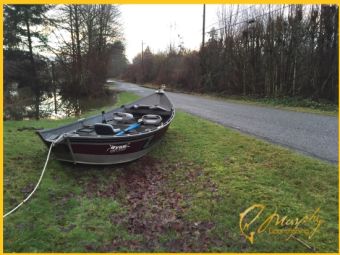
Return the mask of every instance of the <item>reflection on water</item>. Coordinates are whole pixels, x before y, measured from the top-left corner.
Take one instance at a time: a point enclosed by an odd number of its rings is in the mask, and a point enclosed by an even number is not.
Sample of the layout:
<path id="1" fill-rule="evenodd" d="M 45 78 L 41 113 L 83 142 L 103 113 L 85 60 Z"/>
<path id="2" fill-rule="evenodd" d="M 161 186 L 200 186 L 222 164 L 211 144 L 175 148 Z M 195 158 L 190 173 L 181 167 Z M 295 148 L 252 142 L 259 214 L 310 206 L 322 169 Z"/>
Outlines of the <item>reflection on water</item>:
<path id="1" fill-rule="evenodd" d="M 44 93 L 40 101 L 40 117 L 43 118 L 58 119 L 73 116 L 78 116 L 84 112 L 93 109 L 114 104 L 115 95 L 112 90 L 106 90 L 103 96 L 99 97 L 76 98 L 64 96 L 58 91 L 55 93 Z M 14 85 L 5 92 L 4 109 L 4 116 L 5 120 L 18 120 L 35 118 L 35 100 L 32 91 L 28 88 L 18 88 Z"/>

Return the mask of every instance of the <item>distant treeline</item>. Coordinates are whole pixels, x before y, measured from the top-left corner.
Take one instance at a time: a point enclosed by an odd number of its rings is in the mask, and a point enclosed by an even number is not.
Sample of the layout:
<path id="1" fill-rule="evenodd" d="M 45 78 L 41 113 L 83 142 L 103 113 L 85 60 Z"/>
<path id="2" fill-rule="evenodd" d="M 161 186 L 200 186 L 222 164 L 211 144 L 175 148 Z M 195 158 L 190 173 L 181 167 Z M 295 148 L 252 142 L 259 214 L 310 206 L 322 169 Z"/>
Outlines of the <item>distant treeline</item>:
<path id="1" fill-rule="evenodd" d="M 185 90 L 203 92 L 211 92 L 229 95 L 247 95 L 263 97 L 298 97 L 316 100 L 324 99 L 336 103 L 338 99 L 338 7 L 334 5 L 274 5 L 268 6 L 260 5 L 250 9 L 242 9 L 236 6 L 227 10 L 224 6 L 219 13 L 217 28 L 211 29 L 206 43 L 200 48 L 199 52 L 186 50 L 182 47 L 170 47 L 169 52 L 153 54 L 147 47 L 143 53 L 135 57 L 132 63 L 123 74 L 123 78 L 133 82 L 166 84 Z"/>

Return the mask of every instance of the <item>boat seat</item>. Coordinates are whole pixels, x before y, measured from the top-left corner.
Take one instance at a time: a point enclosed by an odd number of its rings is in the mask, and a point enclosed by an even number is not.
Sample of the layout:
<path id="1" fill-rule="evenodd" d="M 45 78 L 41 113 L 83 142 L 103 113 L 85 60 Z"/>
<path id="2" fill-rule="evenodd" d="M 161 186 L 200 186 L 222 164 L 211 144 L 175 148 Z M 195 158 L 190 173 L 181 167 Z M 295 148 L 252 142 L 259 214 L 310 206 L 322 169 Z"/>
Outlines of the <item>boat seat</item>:
<path id="1" fill-rule="evenodd" d="M 135 120 L 133 114 L 124 112 L 114 112 L 113 115 L 113 120 L 114 120 L 118 123 L 127 123 L 129 124 L 135 122 Z"/>
<path id="2" fill-rule="evenodd" d="M 142 106 L 143 107 L 138 106 L 140 107 L 125 107 L 126 112 L 133 114 L 135 117 L 139 115 L 140 116 L 151 114 L 153 114 L 163 116 L 170 116 L 172 112 L 171 110 L 167 110 L 163 108 L 157 107 L 151 107 L 151 110 L 150 107 L 146 107 Z"/>
<path id="3" fill-rule="evenodd" d="M 159 115 L 152 114 L 149 114 L 142 116 L 142 121 L 144 125 L 159 125 L 161 123 L 162 119 L 163 118 Z"/>
<path id="4" fill-rule="evenodd" d="M 156 105 L 146 105 L 137 104 L 133 105 L 129 108 L 132 109 L 146 109 L 155 110 L 166 111 L 164 112 L 168 111 L 168 110 L 161 106 L 154 104 Z"/>
<path id="5" fill-rule="evenodd" d="M 109 124 L 97 123 L 94 126 L 94 128 L 97 134 L 100 135 L 114 135 L 115 133 L 120 131 L 120 129 L 114 129 L 112 125 Z"/>

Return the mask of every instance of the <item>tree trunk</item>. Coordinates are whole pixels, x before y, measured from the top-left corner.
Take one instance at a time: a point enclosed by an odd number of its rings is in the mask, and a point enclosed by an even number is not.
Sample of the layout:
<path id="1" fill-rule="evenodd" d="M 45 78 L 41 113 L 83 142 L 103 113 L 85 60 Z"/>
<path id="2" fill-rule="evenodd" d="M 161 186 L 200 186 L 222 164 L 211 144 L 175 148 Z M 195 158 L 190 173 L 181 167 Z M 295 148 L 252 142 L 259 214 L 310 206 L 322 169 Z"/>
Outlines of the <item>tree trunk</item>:
<path id="1" fill-rule="evenodd" d="M 32 40 L 30 28 L 29 17 L 26 9 L 25 14 L 25 20 L 27 32 L 27 36 L 29 51 L 29 56 L 31 64 L 33 81 L 33 84 L 31 84 L 35 97 L 35 116 L 37 120 L 39 119 L 40 115 L 40 108 L 39 110 L 40 104 L 40 99 L 41 95 L 40 88 L 38 82 L 35 63 L 33 52 L 32 44 Z"/>
<path id="2" fill-rule="evenodd" d="M 55 73 L 55 69 L 53 61 L 52 64 L 51 69 L 52 75 L 52 82 L 53 88 L 54 104 L 54 109 L 56 115 L 57 113 L 57 87 Z"/>
<path id="3" fill-rule="evenodd" d="M 71 41 L 72 59 L 71 75 L 72 79 L 71 83 L 74 85 L 77 81 L 76 63 L 77 62 L 75 46 L 74 34 L 73 23 L 73 13 L 72 6 L 69 6 L 69 15 L 70 27 Z M 77 83 L 76 85 L 78 85 Z"/>
<path id="4" fill-rule="evenodd" d="M 292 96 L 295 96 L 296 90 L 296 66 L 297 62 L 296 57 L 295 55 L 293 66 L 294 66 L 293 71 L 293 75 L 292 90 Z"/>
<path id="5" fill-rule="evenodd" d="M 82 86 L 82 77 L 81 79 L 82 74 L 82 70 L 81 55 L 80 35 L 79 26 L 79 19 L 78 6 L 76 5 L 74 6 L 75 14 L 75 27 L 74 27 L 76 38 L 76 53 L 77 71 L 77 80 L 78 86 Z"/>

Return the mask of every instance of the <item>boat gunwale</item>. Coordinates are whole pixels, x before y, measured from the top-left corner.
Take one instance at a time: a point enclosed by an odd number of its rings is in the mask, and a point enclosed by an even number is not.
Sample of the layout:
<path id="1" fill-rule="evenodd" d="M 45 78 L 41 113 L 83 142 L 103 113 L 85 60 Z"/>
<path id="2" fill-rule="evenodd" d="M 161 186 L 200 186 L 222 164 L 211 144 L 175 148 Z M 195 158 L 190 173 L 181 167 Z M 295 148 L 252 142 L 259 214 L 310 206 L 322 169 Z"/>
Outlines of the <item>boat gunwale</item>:
<path id="1" fill-rule="evenodd" d="M 175 116 L 175 109 L 173 106 L 172 102 L 168 99 L 170 103 L 171 107 L 171 114 L 169 118 L 163 125 L 156 128 L 156 129 L 144 132 L 140 132 L 136 134 L 130 134 L 126 136 L 105 135 L 89 136 L 84 135 L 80 136 L 67 136 L 73 142 L 78 142 L 74 140 L 80 141 L 85 140 L 98 140 L 104 142 L 112 139 L 118 142 L 123 141 L 127 141 L 134 140 L 157 133 L 165 128 L 170 125 Z M 98 115 L 91 116 L 87 118 L 79 119 L 69 124 L 54 128 L 39 130 L 35 131 L 44 142 L 50 143 L 54 141 L 52 139 L 48 139 L 43 136 L 44 133 L 48 133 L 52 131 L 55 131 L 59 129 L 64 128 L 75 126 L 80 124 L 83 122 L 100 117 L 102 114 L 96 114 Z M 121 111 L 126 108 L 122 105 L 121 107 L 113 109 L 104 114 L 110 114 Z M 158 94 L 158 91 L 150 95 L 137 100 L 131 103 L 127 104 L 128 105 L 136 104 L 143 99 L 147 97 L 153 96 L 154 94 Z M 166 94 L 162 93 L 163 94 L 168 98 Z M 60 136 L 62 134 L 62 133 L 58 135 Z M 88 142 L 94 142 L 90 141 Z"/>
<path id="2" fill-rule="evenodd" d="M 107 135 L 87 136 L 84 135 L 80 136 L 70 136 L 68 137 L 72 143 L 77 143 L 78 141 L 82 142 L 83 139 L 85 143 L 86 141 L 84 140 L 95 140 L 95 139 L 102 142 L 107 142 L 113 140 L 118 141 L 116 142 L 124 141 L 128 141 L 132 140 L 141 139 L 145 136 L 146 137 L 154 134 L 159 132 L 165 128 L 170 125 L 171 122 L 175 115 L 175 111 L 174 110 L 172 114 L 167 122 L 158 128 L 149 131 L 137 133 L 138 134 L 131 134 L 124 136 Z M 51 140 L 47 140 L 45 141 L 49 141 Z M 92 142 L 94 141 L 89 141 Z"/>

